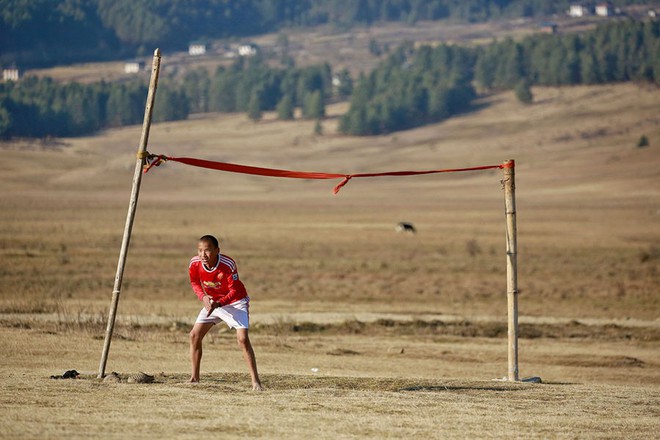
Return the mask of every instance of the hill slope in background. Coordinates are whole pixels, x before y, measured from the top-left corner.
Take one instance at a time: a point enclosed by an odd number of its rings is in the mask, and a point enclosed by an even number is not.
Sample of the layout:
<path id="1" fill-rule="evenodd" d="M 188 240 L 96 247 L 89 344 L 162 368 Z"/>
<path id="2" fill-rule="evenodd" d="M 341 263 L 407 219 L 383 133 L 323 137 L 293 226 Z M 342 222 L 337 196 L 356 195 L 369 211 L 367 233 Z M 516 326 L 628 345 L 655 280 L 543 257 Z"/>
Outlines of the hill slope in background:
<path id="1" fill-rule="evenodd" d="M 192 1 L 132 0 L 97 0 L 86 2 L 67 0 L 39 0 L 27 2 L 4 0 L 0 3 L 0 63 L 17 63 L 23 66 L 33 66 L 69 63 L 73 61 L 114 59 L 148 52 L 147 47 L 158 46 L 171 50 L 184 48 L 191 40 L 221 38 L 260 34 L 274 31 L 289 26 L 312 26 L 327 24 L 345 28 L 358 24 L 368 25 L 378 22 L 400 21 L 412 24 L 420 20 L 450 19 L 466 22 L 479 22 L 501 17 L 526 17 L 562 13 L 568 9 L 569 1 L 553 1 L 505 0 L 491 1 L 471 0 L 458 2 L 446 0 L 420 0 L 413 2 L 405 0 L 302 0 L 196 0 Z M 636 0 L 614 0 L 617 6 L 650 3 Z"/>
<path id="2" fill-rule="evenodd" d="M 386 136 L 360 138 L 337 135 L 314 136 L 312 122 L 280 122 L 270 113 L 257 125 L 240 115 L 210 115 L 192 120 L 153 125 L 149 149 L 153 152 L 278 168 L 334 172 L 368 172 L 410 169 L 435 169 L 497 164 L 510 157 L 517 160 L 522 283 L 527 296 L 522 313 L 571 316 L 656 318 L 658 302 L 658 199 L 660 121 L 657 114 L 658 89 L 631 85 L 533 89 L 539 102 L 525 107 L 508 92 L 483 99 L 481 110 L 430 126 Z M 145 177 L 135 243 L 141 273 L 149 279 L 162 264 L 164 289 L 181 284 L 176 259 L 149 257 L 148 247 L 155 246 L 187 252 L 186 242 L 210 228 L 222 234 L 247 263 L 252 287 L 259 292 L 262 311 L 288 304 L 298 311 L 342 309 L 348 284 L 353 302 L 368 304 L 371 310 L 411 312 L 420 308 L 418 301 L 425 300 L 427 311 L 486 314 L 499 303 L 503 280 L 500 252 L 503 241 L 501 177 L 493 172 L 413 177 L 353 180 L 336 198 L 330 194 L 334 182 L 314 182 L 236 175 L 191 168 L 173 162 L 153 171 Z M 64 148 L 27 150 L 18 143 L 4 144 L 2 164 L 4 250 L 19 255 L 2 281 L 2 290 L 8 293 L 34 261 L 19 250 L 47 235 L 47 259 L 58 259 L 60 243 L 98 256 L 108 279 L 122 225 L 140 128 L 113 129 L 97 137 L 64 140 Z M 45 278 L 61 281 L 74 298 L 91 294 L 89 284 L 75 278 L 63 278 L 55 264 Z M 397 221 L 412 221 L 421 229 L 417 240 L 401 241 L 392 231 Z M 323 132 L 332 133 L 346 104 L 330 107 L 330 118 L 324 122 Z M 291 252 L 286 268 L 278 272 L 275 255 L 287 249 Z M 400 251 L 409 259 L 403 267 L 392 266 L 388 261 Z M 129 295 L 139 303 L 153 295 L 137 284 L 138 296 Z M 642 134 L 650 138 L 650 147 L 635 147 Z M 415 270 L 414 283 L 407 270 Z M 201 205 L 205 215 L 195 214 Z"/>

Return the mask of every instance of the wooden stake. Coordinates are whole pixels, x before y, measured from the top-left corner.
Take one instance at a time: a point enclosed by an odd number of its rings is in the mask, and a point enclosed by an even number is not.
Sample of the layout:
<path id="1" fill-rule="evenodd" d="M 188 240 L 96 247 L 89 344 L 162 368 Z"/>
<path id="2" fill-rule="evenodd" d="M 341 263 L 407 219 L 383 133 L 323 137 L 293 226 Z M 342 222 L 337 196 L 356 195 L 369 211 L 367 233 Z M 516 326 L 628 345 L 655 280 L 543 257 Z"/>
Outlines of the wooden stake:
<path id="1" fill-rule="evenodd" d="M 503 181 L 505 196 L 506 234 L 507 276 L 508 331 L 508 381 L 519 381 L 518 354 L 518 297 L 517 274 L 517 238 L 516 215 L 515 192 L 515 160 L 509 160 L 504 162 L 503 174 L 504 176 Z"/>
<path id="2" fill-rule="evenodd" d="M 141 180 L 145 163 L 148 140 L 159 74 L 161 57 L 160 50 L 156 49 L 153 56 L 151 78 L 146 103 L 142 131 L 133 180 L 132 189 L 121 247 L 115 279 L 111 304 L 106 331 L 103 350 L 99 368 L 98 378 L 104 377 L 114 326 L 123 276 L 138 199 Z"/>

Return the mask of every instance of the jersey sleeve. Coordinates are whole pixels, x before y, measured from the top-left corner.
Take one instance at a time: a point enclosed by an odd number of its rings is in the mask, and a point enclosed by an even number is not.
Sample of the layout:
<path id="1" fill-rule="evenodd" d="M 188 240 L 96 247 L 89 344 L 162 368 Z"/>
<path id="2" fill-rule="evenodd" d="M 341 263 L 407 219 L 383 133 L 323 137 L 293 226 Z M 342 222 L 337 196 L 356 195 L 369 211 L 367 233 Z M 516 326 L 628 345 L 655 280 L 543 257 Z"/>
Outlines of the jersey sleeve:
<path id="1" fill-rule="evenodd" d="M 189 273 L 190 283 L 193 291 L 200 300 L 201 301 L 205 294 L 204 289 L 203 289 L 199 275 L 198 266 L 199 262 L 193 258 L 189 265 Z"/>

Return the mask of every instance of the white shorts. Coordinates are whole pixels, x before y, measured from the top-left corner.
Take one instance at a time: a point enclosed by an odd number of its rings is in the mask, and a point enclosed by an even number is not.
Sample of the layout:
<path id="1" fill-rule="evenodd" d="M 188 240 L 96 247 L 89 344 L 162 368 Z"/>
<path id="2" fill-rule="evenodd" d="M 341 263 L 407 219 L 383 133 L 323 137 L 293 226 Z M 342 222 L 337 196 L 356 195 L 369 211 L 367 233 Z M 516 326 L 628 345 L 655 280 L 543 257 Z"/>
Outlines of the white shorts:
<path id="1" fill-rule="evenodd" d="M 228 305 L 215 308 L 208 317 L 206 308 L 202 308 L 197 318 L 196 323 L 209 323 L 216 324 L 223 321 L 231 328 L 249 328 L 249 296 Z"/>

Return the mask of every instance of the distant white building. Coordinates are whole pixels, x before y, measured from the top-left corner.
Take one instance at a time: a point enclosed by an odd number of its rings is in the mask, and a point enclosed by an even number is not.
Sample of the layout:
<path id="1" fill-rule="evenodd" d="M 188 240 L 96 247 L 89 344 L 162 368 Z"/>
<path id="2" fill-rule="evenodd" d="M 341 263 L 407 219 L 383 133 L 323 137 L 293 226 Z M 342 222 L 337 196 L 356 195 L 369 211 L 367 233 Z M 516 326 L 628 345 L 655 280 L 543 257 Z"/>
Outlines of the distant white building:
<path id="1" fill-rule="evenodd" d="M 125 62 L 124 67 L 124 72 L 128 74 L 134 74 L 144 70 L 145 66 L 145 62 L 136 60 L 133 60 Z"/>
<path id="2" fill-rule="evenodd" d="M 207 50 L 207 46 L 205 43 L 195 42 L 196 43 L 191 43 L 190 42 L 188 51 L 189 55 L 193 56 L 197 56 L 206 54 Z"/>
<path id="3" fill-rule="evenodd" d="M 256 55 L 258 51 L 258 47 L 256 44 L 250 43 L 248 44 L 244 44 L 239 46 L 237 50 L 239 55 L 239 56 L 248 57 Z"/>
<path id="4" fill-rule="evenodd" d="M 20 72 L 18 68 L 14 67 L 10 67 L 8 68 L 4 68 L 3 71 L 3 76 L 2 74 L 3 81 L 18 81 L 20 78 Z"/>
<path id="5" fill-rule="evenodd" d="M 595 10 L 595 14 L 599 16 L 608 17 L 614 15 L 614 10 L 612 6 L 609 2 L 604 2 L 596 5 Z"/>
<path id="6" fill-rule="evenodd" d="M 583 4 L 571 4 L 569 8 L 568 15 L 572 17 L 582 17 L 586 16 L 591 15 L 591 9 L 587 6 Z"/>

